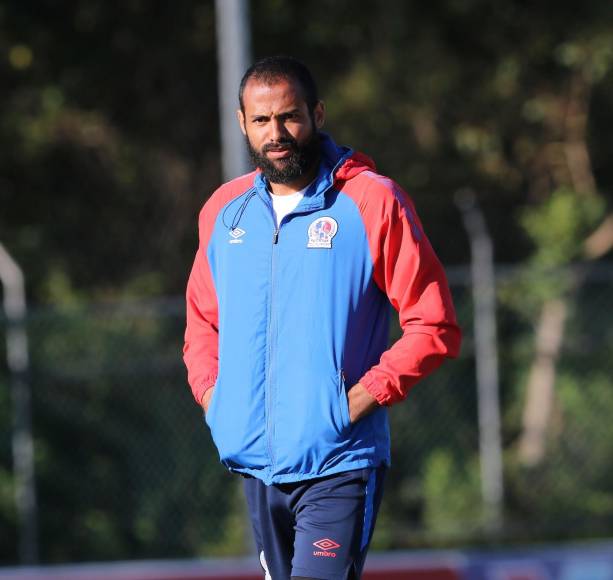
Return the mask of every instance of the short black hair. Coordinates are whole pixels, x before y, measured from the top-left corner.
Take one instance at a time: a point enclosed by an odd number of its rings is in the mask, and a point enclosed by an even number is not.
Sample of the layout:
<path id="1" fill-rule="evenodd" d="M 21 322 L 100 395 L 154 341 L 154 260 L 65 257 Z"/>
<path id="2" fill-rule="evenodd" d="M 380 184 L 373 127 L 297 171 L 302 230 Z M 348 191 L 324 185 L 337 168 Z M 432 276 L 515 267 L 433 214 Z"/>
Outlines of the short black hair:
<path id="1" fill-rule="evenodd" d="M 239 102 L 241 110 L 244 112 L 243 94 L 247 83 L 252 79 L 268 84 L 272 84 L 276 81 L 283 80 L 289 80 L 297 82 L 301 89 L 306 103 L 310 113 L 312 114 L 319 100 L 317 86 L 311 73 L 307 67 L 301 62 L 293 57 L 285 56 L 272 56 L 259 60 L 249 67 L 243 76 L 240 84 L 239 93 Z"/>

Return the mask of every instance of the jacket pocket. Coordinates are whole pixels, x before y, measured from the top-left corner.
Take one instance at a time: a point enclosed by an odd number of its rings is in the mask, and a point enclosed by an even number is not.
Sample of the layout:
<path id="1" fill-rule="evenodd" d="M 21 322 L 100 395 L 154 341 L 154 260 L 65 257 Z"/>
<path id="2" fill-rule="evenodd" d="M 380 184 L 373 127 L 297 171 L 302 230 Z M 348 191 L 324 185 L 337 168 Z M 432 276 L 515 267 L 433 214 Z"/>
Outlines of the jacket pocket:
<path id="1" fill-rule="evenodd" d="M 245 383 L 229 383 L 218 378 L 210 403 L 208 411 L 205 415 L 205 420 L 210 429 L 212 438 L 216 446 L 222 463 L 230 468 L 249 468 L 260 469 L 268 463 L 266 453 L 264 427 L 265 423 L 261 405 L 250 405 L 246 404 L 250 397 L 248 390 L 240 387 Z"/>
<path id="2" fill-rule="evenodd" d="M 348 394 L 345 379 L 345 375 L 343 369 L 340 369 L 338 374 L 339 396 L 339 401 L 341 412 L 343 430 L 347 428 L 351 425 L 349 408 L 348 399 Z"/>
<path id="3" fill-rule="evenodd" d="M 315 372 L 305 373 L 297 369 L 292 380 L 280 386 L 276 393 L 274 438 L 275 466 L 279 473 L 317 473 L 327 468 L 332 467 L 348 446 L 351 434 L 347 394 L 342 371 L 334 370 L 326 376 Z"/>
<path id="4" fill-rule="evenodd" d="M 212 386 L 213 393 L 209 402 L 208 410 L 204 414 L 205 421 L 210 429 L 212 426 L 211 424 L 213 419 L 214 404 L 217 398 L 218 391 L 217 386 L 217 382 Z"/>

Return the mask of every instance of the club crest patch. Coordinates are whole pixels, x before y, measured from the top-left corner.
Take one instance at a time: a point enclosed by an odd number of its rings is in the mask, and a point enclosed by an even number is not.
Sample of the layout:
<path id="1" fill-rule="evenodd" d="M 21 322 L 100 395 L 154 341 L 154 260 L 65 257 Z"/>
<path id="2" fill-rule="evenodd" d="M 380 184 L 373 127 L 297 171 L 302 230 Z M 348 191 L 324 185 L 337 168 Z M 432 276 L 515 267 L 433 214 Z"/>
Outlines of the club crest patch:
<path id="1" fill-rule="evenodd" d="M 324 216 L 325 217 L 320 217 L 311 223 L 308 229 L 308 241 L 307 248 L 332 248 L 332 240 L 338 230 L 338 223 L 332 217 Z"/>

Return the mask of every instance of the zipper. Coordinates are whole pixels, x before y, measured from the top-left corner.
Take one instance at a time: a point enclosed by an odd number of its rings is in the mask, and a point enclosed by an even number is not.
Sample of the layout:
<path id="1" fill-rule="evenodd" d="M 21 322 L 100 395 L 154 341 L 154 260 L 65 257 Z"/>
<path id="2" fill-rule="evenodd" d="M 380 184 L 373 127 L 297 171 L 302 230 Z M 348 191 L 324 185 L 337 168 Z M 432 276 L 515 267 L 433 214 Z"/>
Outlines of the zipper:
<path id="1" fill-rule="evenodd" d="M 275 297 L 275 287 L 276 261 L 277 248 L 280 226 L 276 224 L 276 219 L 272 203 L 268 203 L 273 223 L 272 249 L 271 256 L 270 290 L 268 314 L 267 351 L 267 373 L 265 389 L 266 443 L 271 472 L 274 468 L 275 460 L 273 441 L 274 431 L 273 413 L 274 389 L 274 373 L 273 373 L 275 349 L 274 344 L 276 329 L 276 321 L 274 305 Z"/>
<path id="2" fill-rule="evenodd" d="M 267 449 L 272 471 L 275 464 L 275 459 L 273 442 L 274 434 L 274 423 L 272 419 L 272 412 L 274 397 L 274 375 L 273 370 L 274 366 L 276 323 L 275 308 L 274 304 L 275 300 L 275 279 L 279 237 L 280 229 L 287 217 L 295 213 L 302 213 L 294 210 L 285 216 L 278 225 L 271 200 L 267 200 L 267 204 L 269 208 L 273 226 L 271 264 L 270 287 L 270 294 L 268 315 L 267 352 L 267 378 L 265 388 L 265 406 Z"/>

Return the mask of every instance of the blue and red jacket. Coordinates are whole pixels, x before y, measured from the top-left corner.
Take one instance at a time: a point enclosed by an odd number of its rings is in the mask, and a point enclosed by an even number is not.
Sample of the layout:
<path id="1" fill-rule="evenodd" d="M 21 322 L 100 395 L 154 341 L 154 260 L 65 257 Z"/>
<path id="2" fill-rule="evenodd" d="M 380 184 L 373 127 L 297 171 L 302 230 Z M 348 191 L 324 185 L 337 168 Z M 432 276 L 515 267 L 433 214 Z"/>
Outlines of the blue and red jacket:
<path id="1" fill-rule="evenodd" d="M 223 464 L 231 470 L 256 476 L 267 484 L 302 480 L 390 462 L 390 441 L 386 407 L 405 398 L 411 387 L 459 350 L 460 335 L 444 271 L 424 233 L 410 198 L 393 181 L 376 173 L 370 158 L 338 145 L 322 133 L 322 156 L 318 175 L 295 210 L 277 228 L 265 177 L 256 171 L 221 186 L 204 205 L 199 218 L 199 246 L 187 288 L 187 322 L 184 351 L 189 383 L 199 404 L 207 388 L 215 387 L 206 418 Z M 359 381 L 381 405 L 377 410 L 351 425 L 346 391 Z M 398 311 L 403 336 L 388 349 L 389 303 Z"/>

